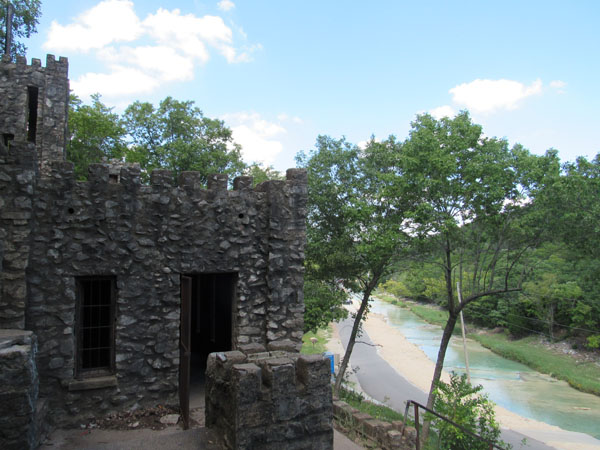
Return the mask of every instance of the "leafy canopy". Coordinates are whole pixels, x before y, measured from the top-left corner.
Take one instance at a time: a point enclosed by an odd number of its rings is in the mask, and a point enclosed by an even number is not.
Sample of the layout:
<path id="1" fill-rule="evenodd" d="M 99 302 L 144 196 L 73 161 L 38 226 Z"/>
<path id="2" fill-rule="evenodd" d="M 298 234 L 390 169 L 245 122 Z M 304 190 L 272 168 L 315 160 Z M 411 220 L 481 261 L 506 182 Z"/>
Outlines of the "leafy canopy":
<path id="1" fill-rule="evenodd" d="M 160 168 L 173 171 L 175 175 L 191 170 L 201 172 L 204 184 L 210 174 L 219 173 L 231 175 L 240 175 L 245 167 L 241 157 L 241 147 L 233 141 L 231 130 L 224 125 L 223 121 L 205 117 L 200 109 L 194 106 L 194 101 L 179 101 L 167 96 L 156 109 L 151 103 L 136 101 L 126 109 L 123 118 L 125 127 L 132 141 L 127 153 L 127 161 L 138 162 L 145 173 Z"/>
<path id="2" fill-rule="evenodd" d="M 69 107 L 68 128 L 67 159 L 74 163 L 74 169 L 78 179 L 86 179 L 89 164 L 101 161 L 103 158 L 112 159 L 121 159 L 126 153 L 126 131 L 119 116 L 113 112 L 113 108 L 109 108 L 101 102 L 99 94 L 93 94 L 91 105 L 85 105 L 76 95 L 71 95 Z"/>

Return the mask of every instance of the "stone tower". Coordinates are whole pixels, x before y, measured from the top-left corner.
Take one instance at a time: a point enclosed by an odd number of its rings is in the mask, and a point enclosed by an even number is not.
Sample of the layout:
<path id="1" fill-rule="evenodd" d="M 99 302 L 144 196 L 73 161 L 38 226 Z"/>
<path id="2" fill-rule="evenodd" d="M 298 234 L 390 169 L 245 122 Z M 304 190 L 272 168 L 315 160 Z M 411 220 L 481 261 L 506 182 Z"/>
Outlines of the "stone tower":
<path id="1" fill-rule="evenodd" d="M 34 58 L 31 65 L 27 65 L 25 57 L 18 57 L 16 63 L 11 63 L 7 56 L 3 56 L 0 72 L 0 128 L 3 143 L 6 148 L 14 143 L 35 144 L 39 167 L 44 173 L 51 160 L 65 160 L 65 150 L 67 126 L 67 115 L 69 94 L 68 65 L 67 58 L 61 57 L 57 61 L 53 55 L 47 55 L 46 67 L 42 67 L 40 60 Z"/>

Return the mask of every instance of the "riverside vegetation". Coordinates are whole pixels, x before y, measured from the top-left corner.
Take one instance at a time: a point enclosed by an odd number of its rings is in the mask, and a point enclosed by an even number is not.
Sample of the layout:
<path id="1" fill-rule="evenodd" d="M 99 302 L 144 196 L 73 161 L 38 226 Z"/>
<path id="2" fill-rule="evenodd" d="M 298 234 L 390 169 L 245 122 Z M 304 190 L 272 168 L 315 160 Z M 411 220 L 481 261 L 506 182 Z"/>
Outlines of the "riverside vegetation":
<path id="1" fill-rule="evenodd" d="M 469 332 L 469 337 L 494 352 L 504 357 L 524 364 L 537 371 L 565 381 L 575 389 L 600 396 L 600 366 L 595 362 L 595 358 L 582 358 L 577 351 L 573 354 L 563 353 L 556 350 L 538 335 L 534 335 L 518 338 L 511 337 L 508 330 L 501 331 L 476 327 L 473 323 L 468 323 L 468 328 L 475 331 Z M 419 317 L 431 324 L 442 326 L 446 323 L 448 313 L 435 305 L 420 303 L 397 297 L 382 289 L 377 292 L 377 298 L 400 307 L 408 308 Z M 460 334 L 460 330 L 456 329 L 454 334 Z"/>

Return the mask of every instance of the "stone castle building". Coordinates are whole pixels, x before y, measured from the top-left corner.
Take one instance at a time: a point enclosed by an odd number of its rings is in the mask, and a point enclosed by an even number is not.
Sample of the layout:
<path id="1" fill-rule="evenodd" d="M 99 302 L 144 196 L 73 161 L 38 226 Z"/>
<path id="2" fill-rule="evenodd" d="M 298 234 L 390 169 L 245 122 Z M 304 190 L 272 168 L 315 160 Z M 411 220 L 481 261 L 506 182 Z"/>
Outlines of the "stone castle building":
<path id="1" fill-rule="evenodd" d="M 290 168 L 286 181 L 268 181 L 253 188 L 251 177 L 237 177 L 229 191 L 227 176 L 213 175 L 204 188 L 197 173 L 184 171 L 175 184 L 169 171 L 153 171 L 149 186 L 141 183 L 139 167 L 92 164 L 87 182 L 75 181 L 72 164 L 65 161 L 69 86 L 67 59 L 48 56 L 45 67 L 35 58 L 29 66 L 22 57 L 15 63 L 4 57 L 0 65 L 0 448 L 33 448 L 46 422 L 58 427 L 121 410 L 160 403 L 187 404 L 190 374 L 203 370 L 210 352 L 228 352 L 212 358 L 212 372 L 221 374 L 212 391 L 221 396 L 233 396 L 235 382 L 222 378 L 226 372 L 240 380 L 238 367 L 219 363 L 220 359 L 239 362 L 258 384 L 253 391 L 254 401 L 270 412 L 277 397 L 273 379 L 296 384 L 297 398 L 312 398 L 305 390 L 316 383 L 307 370 L 323 371 L 319 361 L 298 357 L 303 325 L 303 269 L 307 191 L 306 172 Z M 294 414 L 272 415 L 281 428 L 288 421 L 310 416 L 311 427 L 298 425 L 292 434 L 299 444 L 306 433 L 319 437 L 317 448 L 329 448 L 331 395 L 320 386 L 320 402 L 297 400 Z M 220 423 L 219 397 L 211 399 L 211 422 Z M 255 448 L 267 438 L 255 435 L 249 440 Z M 232 446 L 244 447 L 243 441 L 232 438 Z M 319 415 L 320 429 L 314 429 L 315 414 Z"/>

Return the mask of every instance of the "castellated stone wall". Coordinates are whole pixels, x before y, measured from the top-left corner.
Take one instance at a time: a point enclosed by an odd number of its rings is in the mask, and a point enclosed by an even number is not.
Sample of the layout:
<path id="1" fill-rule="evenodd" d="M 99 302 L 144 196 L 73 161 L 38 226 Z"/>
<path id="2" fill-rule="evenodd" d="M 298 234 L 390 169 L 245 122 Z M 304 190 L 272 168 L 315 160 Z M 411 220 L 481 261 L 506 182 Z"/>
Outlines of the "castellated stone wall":
<path id="1" fill-rule="evenodd" d="M 301 355 L 284 351 L 260 352 L 254 347 L 251 352 L 243 348 L 246 353 L 239 351 L 212 353 L 208 359 L 206 394 L 206 425 L 219 430 L 223 435 L 226 446 L 233 449 L 333 449 L 332 408 L 332 394 L 330 380 L 330 361 L 321 355 Z"/>
<path id="2" fill-rule="evenodd" d="M 183 172 L 175 184 L 171 171 L 153 171 L 149 185 L 142 185 L 139 166 L 90 165 L 88 182 L 76 182 L 72 164 L 64 161 L 69 87 L 67 59 L 48 56 L 45 67 L 35 58 L 29 66 L 22 57 L 15 63 L 4 57 L 0 64 L 0 332 L 29 335 L 28 351 L 9 352 L 0 363 L 11 367 L 0 372 L 0 382 L 30 399 L 32 425 L 20 434 L 35 433 L 46 412 L 56 425 L 74 424 L 86 419 L 141 406 L 178 402 L 182 305 L 182 280 L 227 279 L 230 309 L 218 319 L 230 323 L 226 345 L 233 350 L 255 346 L 273 351 L 299 351 L 303 332 L 303 270 L 307 189 L 306 171 L 290 168 L 285 181 L 267 181 L 253 188 L 251 177 L 237 177 L 229 190 L 227 176 L 213 175 L 203 187 L 199 173 Z M 93 290 L 89 280 L 109 280 L 110 294 L 94 293 L 111 307 L 82 306 L 83 289 Z M 99 364 L 83 364 L 83 352 L 98 349 L 110 351 L 110 357 Z M 111 317 L 96 339 L 108 341 L 99 344 L 90 335 L 104 313 Z M 1 423 L 0 447 L 10 441 L 11 424 Z M 310 376 L 299 375 L 295 381 L 300 397 L 308 398 L 301 387 Z M 10 370 L 21 364 L 23 376 L 13 377 Z M 300 375 L 304 362 L 293 358 L 295 370 Z M 83 329 L 90 332 L 82 353 Z M 203 295 L 196 286 L 196 300 Z"/>
<path id="3" fill-rule="evenodd" d="M 183 173 L 175 186 L 171 172 L 154 171 L 150 185 L 141 185 L 138 167 L 122 168 L 119 183 L 110 182 L 108 164 L 91 165 L 88 182 L 75 182 L 71 163 L 53 161 L 49 166 L 48 176 L 38 180 L 33 201 L 32 219 L 33 223 L 27 272 L 28 296 L 25 327 L 37 334 L 40 344 L 38 362 L 41 395 L 49 397 L 56 417 L 66 422 L 85 416 L 101 415 L 138 404 L 162 402 L 176 403 L 179 371 L 180 274 L 227 272 L 237 274 L 233 310 L 233 348 L 249 343 L 298 349 L 301 345 L 304 307 L 302 293 L 305 232 L 306 175 L 303 170 L 289 169 L 286 181 L 267 181 L 253 189 L 250 177 L 236 178 L 233 190 L 227 190 L 227 176 L 213 175 L 206 189 L 201 188 L 198 173 Z M 77 338 L 76 327 L 76 276 L 111 275 L 116 279 L 116 303 L 115 382 L 106 382 L 109 386 L 88 390 L 74 379 Z"/>

